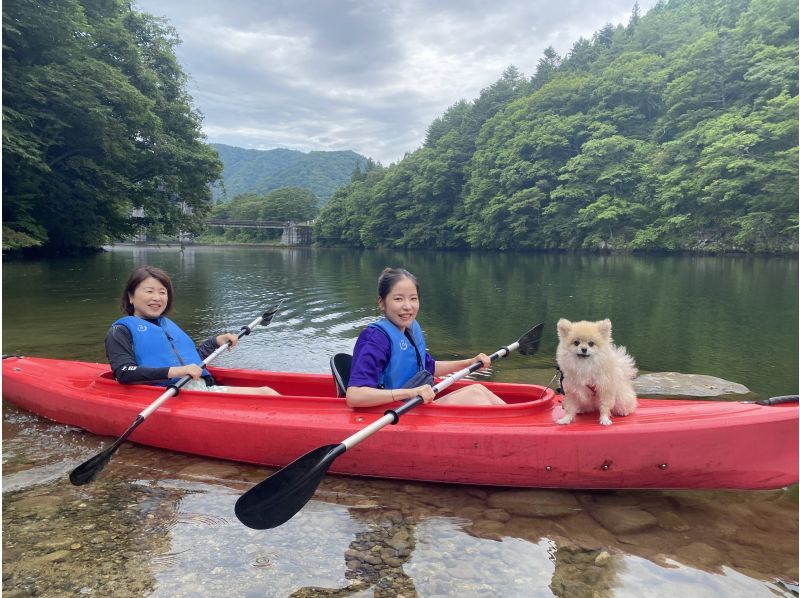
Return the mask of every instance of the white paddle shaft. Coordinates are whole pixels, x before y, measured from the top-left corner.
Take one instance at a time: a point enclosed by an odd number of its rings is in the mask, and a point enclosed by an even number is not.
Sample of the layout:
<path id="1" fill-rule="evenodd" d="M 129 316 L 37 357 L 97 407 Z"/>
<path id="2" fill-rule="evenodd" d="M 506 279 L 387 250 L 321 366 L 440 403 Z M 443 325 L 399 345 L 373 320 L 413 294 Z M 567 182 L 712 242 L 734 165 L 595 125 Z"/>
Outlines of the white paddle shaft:
<path id="1" fill-rule="evenodd" d="M 171 397 L 176 395 L 179 388 L 186 384 L 192 377 L 187 375 L 179 380 L 175 385 L 170 387 L 155 401 L 142 411 L 139 415 L 143 420 L 147 417 Z M 207 365 L 227 349 L 231 342 L 227 341 L 208 356 L 201 362 L 200 366 L 203 367 Z M 244 335 L 244 330 L 253 331 L 263 320 L 263 315 L 257 318 L 238 334 L 240 338 Z"/>
<path id="2" fill-rule="evenodd" d="M 370 436 L 384 427 L 397 421 L 398 415 L 392 411 L 387 411 L 385 415 L 366 427 L 341 442 L 348 450 L 355 446 Z M 473 372 L 478 370 L 483 364 L 480 362 L 476 362 L 471 365 L 456 372 L 449 374 L 442 380 L 433 386 L 432 390 L 437 394 L 450 386 L 458 380 L 463 378 Z M 506 356 L 519 347 L 518 341 L 506 347 L 501 348 L 490 356 L 491 361 Z M 416 397 L 415 400 L 421 397 Z"/>

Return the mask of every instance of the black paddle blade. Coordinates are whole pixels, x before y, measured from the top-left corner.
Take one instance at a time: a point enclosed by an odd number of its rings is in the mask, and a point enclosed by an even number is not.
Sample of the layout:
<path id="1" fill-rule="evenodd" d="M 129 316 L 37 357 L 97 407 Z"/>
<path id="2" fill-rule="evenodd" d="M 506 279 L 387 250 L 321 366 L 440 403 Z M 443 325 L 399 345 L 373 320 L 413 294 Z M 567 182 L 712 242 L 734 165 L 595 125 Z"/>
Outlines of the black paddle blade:
<path id="1" fill-rule="evenodd" d="M 108 462 L 116 449 L 116 445 L 99 453 L 74 469 L 69 476 L 70 482 L 74 485 L 83 485 L 93 481 Z"/>
<path id="2" fill-rule="evenodd" d="M 540 323 L 534 327 L 518 340 L 519 346 L 518 350 L 521 355 L 525 355 L 527 356 L 535 354 L 538 350 L 544 327 L 544 323 Z"/>
<path id="3" fill-rule="evenodd" d="M 266 326 L 271 323 L 272 319 L 279 309 L 283 301 L 281 298 L 277 305 L 268 309 L 262 316 L 262 321 L 261 326 Z"/>
<path id="4" fill-rule="evenodd" d="M 346 451 L 344 444 L 332 444 L 319 447 L 302 456 L 264 480 L 242 495 L 235 504 L 235 513 L 240 522 L 253 529 L 271 529 L 281 525 L 297 514 L 311 498 L 331 464 L 338 456 Z"/>
<path id="5" fill-rule="evenodd" d="M 130 427 L 110 446 L 74 469 L 70 474 L 70 481 L 75 485 L 82 485 L 91 482 L 104 467 L 118 448 L 146 418 L 140 413 Z M 179 381 L 178 386 L 186 381 Z M 177 392 L 171 389 L 166 392 Z"/>

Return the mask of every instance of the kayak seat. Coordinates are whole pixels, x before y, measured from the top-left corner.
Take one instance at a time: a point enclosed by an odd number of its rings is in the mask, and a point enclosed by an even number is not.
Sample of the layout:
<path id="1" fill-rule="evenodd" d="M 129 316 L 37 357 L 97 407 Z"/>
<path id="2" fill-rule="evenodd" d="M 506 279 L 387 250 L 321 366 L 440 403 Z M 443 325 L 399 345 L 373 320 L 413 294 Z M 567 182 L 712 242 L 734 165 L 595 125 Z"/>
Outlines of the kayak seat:
<path id="1" fill-rule="evenodd" d="M 345 353 L 338 353 L 330 358 L 330 366 L 336 386 L 337 397 L 345 397 L 351 371 L 352 355 Z"/>

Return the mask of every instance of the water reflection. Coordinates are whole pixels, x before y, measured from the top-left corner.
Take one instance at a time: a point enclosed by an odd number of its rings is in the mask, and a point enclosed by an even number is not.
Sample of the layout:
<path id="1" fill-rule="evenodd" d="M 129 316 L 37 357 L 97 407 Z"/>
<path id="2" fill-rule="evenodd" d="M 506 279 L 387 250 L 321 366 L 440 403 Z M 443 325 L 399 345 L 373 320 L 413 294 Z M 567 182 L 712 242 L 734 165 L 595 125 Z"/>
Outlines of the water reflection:
<path id="1" fill-rule="evenodd" d="M 762 397 L 797 392 L 798 262 L 790 259 L 710 257 L 699 258 L 386 251 L 373 251 L 260 248 L 120 248 L 97 256 L 51 261 L 5 263 L 4 267 L 3 352 L 103 361 L 102 337 L 118 315 L 117 305 L 122 286 L 133 266 L 151 262 L 172 274 L 177 294 L 174 317 L 193 338 L 200 339 L 224 329 L 239 329 L 281 298 L 286 302 L 268 330 L 254 336 L 219 363 L 262 369 L 326 372 L 330 354 L 351 350 L 358 332 L 376 315 L 375 288 L 378 274 L 385 265 L 403 265 L 418 275 L 422 287 L 421 323 L 427 332 L 432 353 L 444 359 L 491 351 L 514 340 L 540 320 L 548 326 L 538 355 L 527 358 L 511 355 L 492 376 L 499 380 L 530 382 L 542 379 L 538 372 L 553 369 L 556 340 L 554 328 L 557 318 L 613 320 L 616 340 L 627 347 L 643 371 L 675 371 L 713 375 L 743 384 Z"/>
<path id="2" fill-rule="evenodd" d="M 416 548 L 415 523 L 399 510 L 381 508 L 376 505 L 362 505 L 348 509 L 352 520 L 362 522 L 365 527 L 355 535 L 344 554 L 347 585 L 339 588 L 305 587 L 291 593 L 294 598 L 351 596 L 368 590 L 372 591 L 374 596 L 416 596 L 417 592 L 413 578 L 405 573 L 404 567 Z"/>
<path id="3" fill-rule="evenodd" d="M 156 574 L 157 586 L 154 596 L 207 595 L 237 595 L 286 596 L 295 588 L 310 584 L 346 584 L 341 556 L 359 526 L 347 522 L 346 508 L 312 505 L 301 524 L 278 529 L 269 534 L 258 533 L 242 528 L 232 515 L 232 506 L 237 494 L 222 483 L 210 487 L 207 482 L 194 482 L 187 485 L 195 492 L 183 498 L 180 515 L 172 532 L 170 553 L 179 555 L 177 562 L 171 568 L 163 568 Z M 160 484 L 183 486 L 181 482 L 165 479 Z M 226 517 L 220 518 L 219 513 L 226 513 Z"/>
<path id="4" fill-rule="evenodd" d="M 740 493 L 710 492 L 637 493 L 493 490 L 380 482 L 375 505 L 361 504 L 356 519 L 369 522 L 368 528 L 357 534 L 344 554 L 349 585 L 334 588 L 305 587 L 294 596 L 351 596 L 369 588 L 376 595 L 448 595 L 621 596 L 673 596 L 676 588 L 681 588 L 689 595 L 793 595 L 797 571 L 796 523 L 782 527 L 795 516 L 796 504 L 785 492 Z M 338 492 L 357 481 L 336 481 Z M 323 500 L 338 500 L 329 490 L 318 497 Z"/>

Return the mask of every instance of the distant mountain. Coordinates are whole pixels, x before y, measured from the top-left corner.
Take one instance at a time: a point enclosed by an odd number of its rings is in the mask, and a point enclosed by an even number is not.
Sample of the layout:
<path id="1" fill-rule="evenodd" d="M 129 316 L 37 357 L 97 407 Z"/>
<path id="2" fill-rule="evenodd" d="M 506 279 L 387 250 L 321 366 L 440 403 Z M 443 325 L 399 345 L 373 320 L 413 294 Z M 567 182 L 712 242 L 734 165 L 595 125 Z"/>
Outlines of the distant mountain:
<path id="1" fill-rule="evenodd" d="M 313 151 L 309 153 L 286 149 L 256 150 L 215 143 L 212 146 L 217 150 L 224 165 L 223 178 L 227 200 L 246 192 L 264 194 L 283 187 L 299 187 L 309 189 L 320 199 L 320 205 L 324 205 L 337 188 L 349 182 L 357 165 L 362 171 L 367 163 L 367 158 L 352 151 Z M 214 199 L 223 198 L 222 187 L 214 186 Z"/>

